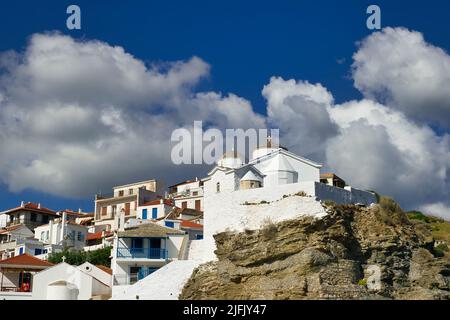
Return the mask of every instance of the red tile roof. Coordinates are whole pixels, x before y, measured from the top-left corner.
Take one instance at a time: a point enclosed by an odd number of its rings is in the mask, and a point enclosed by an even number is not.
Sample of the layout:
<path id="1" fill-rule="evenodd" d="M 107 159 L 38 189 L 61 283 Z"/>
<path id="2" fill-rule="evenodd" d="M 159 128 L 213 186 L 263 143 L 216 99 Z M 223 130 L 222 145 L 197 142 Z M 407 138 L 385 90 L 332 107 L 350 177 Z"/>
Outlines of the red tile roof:
<path id="1" fill-rule="evenodd" d="M 47 261 L 39 259 L 26 253 L 24 253 L 24 254 L 10 258 L 2 260 L 0 260 L 0 266 L 5 265 L 13 265 L 32 266 L 37 266 L 48 267 L 53 266 L 53 264 Z"/>
<path id="2" fill-rule="evenodd" d="M 203 228 L 203 226 L 204 225 L 200 224 L 190 221 L 186 220 L 182 220 L 181 223 L 181 227 L 194 228 Z"/>
<path id="3" fill-rule="evenodd" d="M 53 215 L 57 216 L 57 215 L 56 211 L 40 206 L 39 205 L 34 203 L 28 202 L 22 206 L 16 207 L 5 211 L 4 213 L 11 213 L 22 210 L 33 211 L 33 212 L 46 214 Z"/>
<path id="4" fill-rule="evenodd" d="M 141 206 L 148 206 L 159 205 L 161 203 L 161 199 L 158 199 L 148 202 L 142 204 Z M 163 202 L 165 205 L 170 206 L 174 206 L 174 203 L 169 199 L 164 199 Z"/>
<path id="5" fill-rule="evenodd" d="M 18 228 L 25 226 L 22 224 L 18 224 L 16 225 L 15 225 L 7 227 L 0 229 L 0 234 L 8 233 L 15 230 L 20 229 Z"/>
<path id="6" fill-rule="evenodd" d="M 93 233 L 88 233 L 87 238 L 87 240 L 93 240 L 102 239 L 102 231 L 97 232 Z M 105 233 L 105 237 L 107 237 L 111 235 L 113 233 L 109 231 L 106 231 Z"/>
<path id="7" fill-rule="evenodd" d="M 112 269 L 107 267 L 103 265 L 95 265 L 96 267 L 109 274 L 112 275 Z"/>

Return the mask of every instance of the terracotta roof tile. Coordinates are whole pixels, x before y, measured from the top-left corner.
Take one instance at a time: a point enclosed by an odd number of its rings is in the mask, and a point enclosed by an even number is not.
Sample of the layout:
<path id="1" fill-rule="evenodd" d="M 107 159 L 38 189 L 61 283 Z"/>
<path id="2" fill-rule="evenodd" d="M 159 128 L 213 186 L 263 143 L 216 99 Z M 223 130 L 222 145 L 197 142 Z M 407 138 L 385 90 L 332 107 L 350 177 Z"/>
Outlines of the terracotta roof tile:
<path id="1" fill-rule="evenodd" d="M 39 259 L 26 253 L 24 253 L 24 254 L 10 258 L 2 260 L 0 260 L 0 266 L 3 265 L 14 265 L 33 266 L 37 266 L 48 267 L 53 266 L 53 264 L 47 261 Z"/>
<path id="2" fill-rule="evenodd" d="M 201 224 L 196 223 L 191 221 L 185 220 L 181 220 L 181 227 L 194 228 L 203 228 L 203 225 Z"/>
<path id="3" fill-rule="evenodd" d="M 56 211 L 40 206 L 39 205 L 34 203 L 29 202 L 25 204 L 23 205 L 25 206 L 21 206 L 6 210 L 4 213 L 11 213 L 17 211 L 23 210 L 27 210 L 32 211 L 38 213 L 43 213 L 57 216 L 57 215 Z"/>
<path id="4" fill-rule="evenodd" d="M 146 206 L 159 205 L 161 201 L 161 199 L 158 199 L 148 202 L 142 204 L 141 206 Z M 164 199 L 163 202 L 165 205 L 170 206 L 174 206 L 174 202 L 173 204 L 172 200 L 166 199 Z"/>
<path id="5" fill-rule="evenodd" d="M 109 274 L 112 275 L 112 269 L 103 265 L 95 265 L 96 267 Z"/>

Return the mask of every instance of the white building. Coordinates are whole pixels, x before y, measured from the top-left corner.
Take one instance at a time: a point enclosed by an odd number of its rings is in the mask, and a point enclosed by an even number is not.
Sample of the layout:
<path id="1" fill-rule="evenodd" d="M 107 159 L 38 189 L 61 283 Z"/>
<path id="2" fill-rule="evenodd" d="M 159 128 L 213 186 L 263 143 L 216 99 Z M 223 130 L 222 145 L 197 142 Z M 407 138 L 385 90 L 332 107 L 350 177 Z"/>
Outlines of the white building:
<path id="1" fill-rule="evenodd" d="M 203 211 L 203 182 L 197 178 L 192 180 L 185 181 L 169 187 L 169 191 L 170 197 L 174 200 L 174 204 L 176 207 L 194 209 L 198 211 Z"/>
<path id="2" fill-rule="evenodd" d="M 138 208 L 136 215 L 138 219 L 147 220 L 151 219 L 152 220 L 163 218 L 169 214 L 172 210 L 174 206 L 173 201 L 169 199 L 157 199 L 141 204 Z"/>
<path id="3" fill-rule="evenodd" d="M 63 262 L 51 267 L 34 275 L 32 299 L 35 300 L 80 300 L 103 299 L 107 299 L 111 297 L 112 277 L 111 272 L 108 268 L 101 266 L 99 267 L 86 262 L 79 266 L 73 266 Z"/>
<path id="4" fill-rule="evenodd" d="M 113 286 L 128 286 L 142 279 L 160 268 L 171 261 L 180 259 L 189 239 L 187 233 L 183 231 L 165 227 L 151 222 L 146 222 L 118 232 L 115 238 L 112 253 L 111 267 L 113 271 Z"/>
<path id="5" fill-rule="evenodd" d="M 331 200 L 339 204 L 356 203 L 367 205 L 377 202 L 373 193 L 352 188 L 348 186 L 342 188 L 320 182 L 320 170 L 322 165 L 294 154 L 284 148 L 273 146 L 269 140 L 266 145 L 254 150 L 251 160 L 246 164 L 236 152 L 227 152 L 204 180 L 204 217 L 205 253 L 211 260 L 215 258 L 214 252 L 215 246 L 213 235 L 226 230 L 244 231 L 246 229 L 258 229 L 268 219 L 275 222 L 287 219 L 293 219 L 305 214 L 320 217 L 327 214 L 319 201 Z"/>
<path id="6" fill-rule="evenodd" d="M 35 238 L 46 245 L 50 245 L 59 246 L 61 249 L 65 247 L 82 251 L 85 245 L 88 232 L 88 228 L 82 225 L 77 224 L 68 219 L 64 211 L 62 217 L 51 221 L 47 224 L 35 228 Z"/>

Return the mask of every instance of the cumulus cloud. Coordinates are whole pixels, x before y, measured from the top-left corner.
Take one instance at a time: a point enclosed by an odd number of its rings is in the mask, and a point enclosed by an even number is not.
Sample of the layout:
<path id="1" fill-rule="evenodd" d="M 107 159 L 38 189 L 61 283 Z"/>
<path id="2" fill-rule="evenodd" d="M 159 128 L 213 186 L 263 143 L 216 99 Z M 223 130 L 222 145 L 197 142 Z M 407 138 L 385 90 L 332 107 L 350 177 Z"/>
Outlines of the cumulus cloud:
<path id="1" fill-rule="evenodd" d="M 445 204 L 442 202 L 439 202 L 435 203 L 423 205 L 420 208 L 424 213 L 438 217 L 448 220 L 450 220 L 450 206 Z"/>
<path id="2" fill-rule="evenodd" d="M 98 191 L 109 191 L 112 185 L 142 179 L 156 177 L 167 180 L 174 179 L 179 172 L 171 167 L 170 152 L 170 134 L 175 128 L 192 126 L 194 120 L 202 120 L 219 129 L 241 127 L 263 127 L 266 119 L 254 113 L 249 102 L 232 94 L 224 95 L 213 92 L 196 92 L 195 88 L 199 81 L 209 75 L 210 66 L 197 56 L 187 60 L 148 66 L 127 52 L 121 47 L 114 47 L 99 41 L 77 41 L 70 37 L 54 33 L 33 35 L 23 53 L 9 52 L 3 54 L 0 59 L 1 74 L 0 81 L 0 146 L 2 153 L 0 160 L 0 176 L 13 192 L 29 188 L 64 196 L 89 196 Z M 200 168 L 188 168 L 187 173 L 198 174 Z"/>
<path id="3" fill-rule="evenodd" d="M 432 121 L 448 128 L 450 121 L 449 113 L 450 109 L 450 57 L 445 51 L 426 42 L 422 34 L 418 32 L 408 30 L 404 28 L 386 28 L 381 31 L 373 33 L 361 42 L 358 51 L 354 54 L 353 75 L 355 86 L 368 98 L 385 103 L 390 107 L 401 111 L 417 121 L 427 122 Z"/>
<path id="4" fill-rule="evenodd" d="M 280 129 L 282 143 L 288 148 L 306 156 L 314 158 L 321 158 L 327 139 L 337 134 L 337 126 L 331 119 L 327 110 L 333 102 L 333 96 L 320 84 L 311 84 L 306 81 L 285 80 L 279 77 L 273 77 L 268 85 L 264 86 L 262 93 L 267 100 L 267 107 L 268 121 L 272 126 Z"/>

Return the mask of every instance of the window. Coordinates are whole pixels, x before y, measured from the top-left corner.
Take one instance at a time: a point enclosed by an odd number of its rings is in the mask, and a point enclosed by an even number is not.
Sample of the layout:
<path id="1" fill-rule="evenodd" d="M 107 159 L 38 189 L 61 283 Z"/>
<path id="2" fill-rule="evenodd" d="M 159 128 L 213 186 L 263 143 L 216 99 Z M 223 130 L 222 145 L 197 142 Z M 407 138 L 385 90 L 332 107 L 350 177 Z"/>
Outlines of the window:
<path id="1" fill-rule="evenodd" d="M 195 209 L 199 211 L 201 210 L 201 200 L 195 200 Z"/>
<path id="2" fill-rule="evenodd" d="M 220 182 L 217 182 L 216 185 L 216 192 L 220 192 Z"/>
<path id="3" fill-rule="evenodd" d="M 49 220 L 49 217 L 47 215 L 43 215 L 42 218 L 42 222 L 45 224 L 47 224 Z"/>
<path id="4" fill-rule="evenodd" d="M 128 215 L 126 216 L 130 215 L 130 203 L 125 203 L 125 215 Z"/>
<path id="5" fill-rule="evenodd" d="M 187 201 L 183 201 L 182 204 L 182 209 L 186 209 L 187 207 Z"/>
<path id="6" fill-rule="evenodd" d="M 106 216 L 107 214 L 107 207 L 102 207 L 101 210 L 101 214 L 102 216 Z"/>
<path id="7" fill-rule="evenodd" d="M 201 234 L 197 234 L 196 237 L 197 240 L 202 240 L 203 239 L 203 235 Z"/>
<path id="8" fill-rule="evenodd" d="M 114 205 L 112 207 L 112 212 L 113 216 L 115 216 L 117 211 L 117 207 L 118 206 Z"/>
<path id="9" fill-rule="evenodd" d="M 42 249 L 39 248 L 35 248 L 34 253 L 35 256 L 42 254 Z"/>
<path id="10" fill-rule="evenodd" d="M 46 234 L 45 240 L 49 240 L 49 232 L 47 229 Z"/>
<path id="11" fill-rule="evenodd" d="M 125 191 L 121 190 L 119 192 L 119 197 L 120 197 L 124 196 L 124 192 Z"/>
<path id="12" fill-rule="evenodd" d="M 35 213 L 31 213 L 30 220 L 30 221 L 35 222 L 37 221 L 37 215 Z"/>
<path id="13" fill-rule="evenodd" d="M 198 195 L 198 191 L 194 191 L 192 194 L 194 195 L 192 196 L 197 196 Z"/>
<path id="14" fill-rule="evenodd" d="M 70 238 L 71 240 L 75 240 L 75 236 L 76 234 L 74 230 L 73 229 L 70 233 L 69 239 Z"/>
<path id="15" fill-rule="evenodd" d="M 157 219 L 158 215 L 158 208 L 152 208 L 152 219 Z"/>
<path id="16" fill-rule="evenodd" d="M 167 227 L 174 228 L 174 222 L 170 221 L 165 221 L 165 226 Z"/>
<path id="17" fill-rule="evenodd" d="M 45 240 L 45 236 L 46 232 L 44 231 L 41 232 L 40 240 L 43 241 Z"/>
<path id="18" fill-rule="evenodd" d="M 48 253 L 48 250 L 47 249 L 43 249 L 43 252 L 41 253 L 46 254 Z"/>
<path id="19" fill-rule="evenodd" d="M 129 189 L 129 195 L 133 195 L 134 190 L 133 189 Z"/>
<path id="20" fill-rule="evenodd" d="M 78 232 L 77 235 L 77 241 L 81 241 L 79 242 L 83 241 L 83 236 L 82 232 Z"/>
<path id="21" fill-rule="evenodd" d="M 143 220 L 147 219 L 147 209 L 143 209 L 142 212 L 142 219 L 145 219 Z"/>

